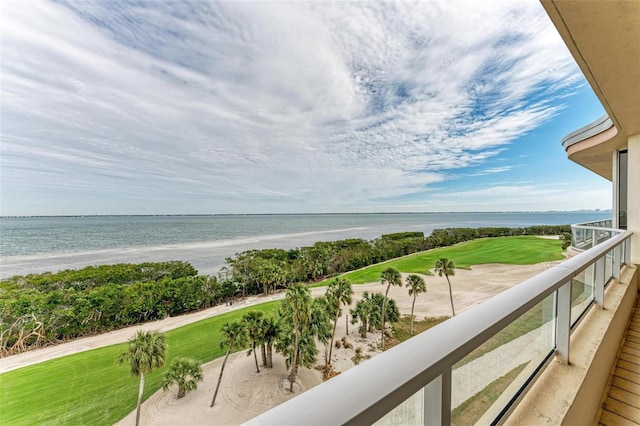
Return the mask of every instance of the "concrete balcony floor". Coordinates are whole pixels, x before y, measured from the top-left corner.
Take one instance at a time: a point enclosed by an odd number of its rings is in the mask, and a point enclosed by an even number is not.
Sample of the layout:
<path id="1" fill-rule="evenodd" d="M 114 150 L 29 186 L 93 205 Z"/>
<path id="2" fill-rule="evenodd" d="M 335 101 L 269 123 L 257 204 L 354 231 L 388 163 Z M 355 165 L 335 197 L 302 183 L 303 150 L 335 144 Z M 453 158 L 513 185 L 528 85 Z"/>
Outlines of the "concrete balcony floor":
<path id="1" fill-rule="evenodd" d="M 640 425 L 640 303 L 637 301 L 625 335 L 624 342 L 619 353 L 615 368 L 612 373 L 609 384 L 599 417 L 599 424 L 607 426 L 628 425 Z"/>

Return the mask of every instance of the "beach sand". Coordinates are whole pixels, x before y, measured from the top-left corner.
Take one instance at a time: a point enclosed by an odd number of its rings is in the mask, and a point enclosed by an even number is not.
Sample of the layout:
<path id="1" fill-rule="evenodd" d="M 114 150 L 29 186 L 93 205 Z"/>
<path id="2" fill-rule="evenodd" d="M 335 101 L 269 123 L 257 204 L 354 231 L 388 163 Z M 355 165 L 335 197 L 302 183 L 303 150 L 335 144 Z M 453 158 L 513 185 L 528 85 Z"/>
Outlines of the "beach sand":
<path id="1" fill-rule="evenodd" d="M 300 368 L 294 395 L 288 392 L 287 373 L 283 359 L 274 352 L 274 369 L 262 369 L 256 374 L 253 356 L 246 356 L 246 352 L 231 355 L 225 369 L 220 392 L 214 408 L 209 407 L 217 381 L 222 358 L 203 365 L 205 380 L 199 384 L 198 389 L 188 394 L 180 400 L 176 399 L 176 389 L 159 390 L 143 404 L 141 423 L 145 425 L 201 425 L 206 424 L 229 425 L 239 424 L 277 405 L 322 382 L 321 372 L 315 369 Z M 468 270 L 456 269 L 456 276 L 450 277 L 453 290 L 456 312 L 461 312 L 551 267 L 560 262 L 549 262 L 533 265 L 477 265 Z M 451 311 L 447 281 L 444 277 L 422 275 L 427 285 L 427 293 L 418 296 L 415 308 L 416 319 L 421 321 L 424 317 L 451 316 Z M 336 371 L 345 371 L 355 365 L 352 359 L 356 348 L 361 347 L 363 356 L 375 356 L 378 352 L 376 344 L 380 341 L 380 333 L 369 333 L 368 339 L 362 339 L 358 332 L 358 325 L 350 325 L 347 339 L 354 346 L 350 349 L 333 349 L 332 361 Z M 402 315 L 410 315 L 412 299 L 405 287 L 391 287 L 389 297 L 395 299 Z M 352 308 L 364 292 L 384 292 L 386 287 L 378 283 L 354 285 L 354 299 Z M 338 321 L 336 341 L 346 335 L 345 317 Z M 122 425 L 135 425 L 135 410 L 117 424 Z M 324 346 L 319 345 L 318 365 L 323 365 Z M 312 293 L 319 296 L 325 292 L 325 288 L 313 288 Z M 240 307 L 248 306 L 245 301 Z"/>

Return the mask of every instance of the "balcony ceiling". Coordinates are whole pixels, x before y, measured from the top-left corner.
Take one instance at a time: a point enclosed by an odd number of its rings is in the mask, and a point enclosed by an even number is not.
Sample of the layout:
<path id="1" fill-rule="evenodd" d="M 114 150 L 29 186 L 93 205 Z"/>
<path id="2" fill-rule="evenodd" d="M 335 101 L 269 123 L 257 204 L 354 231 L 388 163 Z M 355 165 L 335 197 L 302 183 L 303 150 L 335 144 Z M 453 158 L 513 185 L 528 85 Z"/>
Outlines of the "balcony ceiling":
<path id="1" fill-rule="evenodd" d="M 613 123 L 618 132 L 610 131 L 614 136 L 606 142 L 595 143 L 588 139 L 571 147 L 568 151 L 570 159 L 604 177 L 610 180 L 612 172 L 611 161 L 613 151 L 627 146 L 627 137 L 640 132 L 640 0 L 541 0 L 544 7 Z"/>

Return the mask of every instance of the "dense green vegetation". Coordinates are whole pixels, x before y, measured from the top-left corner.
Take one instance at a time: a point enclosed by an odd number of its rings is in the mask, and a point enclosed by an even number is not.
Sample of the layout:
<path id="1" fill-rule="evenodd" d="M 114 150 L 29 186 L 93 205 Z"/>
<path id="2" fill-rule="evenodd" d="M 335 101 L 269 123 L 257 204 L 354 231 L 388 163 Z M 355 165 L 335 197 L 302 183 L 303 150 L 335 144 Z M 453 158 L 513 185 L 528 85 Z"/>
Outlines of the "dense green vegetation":
<path id="1" fill-rule="evenodd" d="M 0 282 L 0 356 L 21 352 L 27 349 L 85 335 L 100 333 L 125 326 L 172 316 L 217 305 L 227 296 L 236 290 L 221 285 L 215 277 L 197 276 L 197 271 L 187 262 L 172 261 L 159 263 L 124 264 L 89 267 L 79 270 L 68 270 L 53 274 L 48 273 L 14 277 Z"/>
<path id="2" fill-rule="evenodd" d="M 534 226 L 523 228 L 499 228 L 495 227 L 477 228 L 456 228 L 436 229 L 427 238 L 420 232 L 407 232 L 383 235 L 376 240 L 351 239 L 329 242 L 317 242 L 313 246 L 296 248 L 288 250 L 278 249 L 252 250 L 241 253 L 232 258 L 228 258 L 225 278 L 235 283 L 243 294 L 269 293 L 278 288 L 285 288 L 296 281 L 309 283 L 410 254 L 434 248 L 449 246 L 463 242 L 481 238 L 535 235 L 557 235 L 571 231 L 569 225 L 557 226 Z M 531 250 L 519 257 L 525 258 Z M 522 263 L 517 260 L 512 263 Z M 374 273 L 379 276 L 379 270 Z"/>
<path id="3" fill-rule="evenodd" d="M 285 250 L 279 249 L 251 250 L 227 259 L 228 265 L 218 277 L 199 276 L 190 264 L 178 261 L 157 263 L 107 265 L 67 271 L 13 277 L 0 282 L 0 357 L 41 346 L 91 334 L 99 333 L 138 323 L 159 319 L 213 306 L 232 297 L 271 292 L 298 282 L 314 282 L 325 277 L 378 263 L 378 266 L 349 274 L 347 278 L 354 283 L 377 281 L 384 266 L 380 262 L 435 247 L 446 246 L 477 238 L 518 235 L 563 233 L 569 226 L 537 226 L 526 228 L 452 228 L 433 231 L 428 238 L 420 232 L 407 232 L 383 235 L 372 241 L 356 239 L 317 243 L 312 246 Z M 497 243 L 482 239 L 451 252 L 458 267 L 467 267 L 472 264 L 501 261 L 500 253 L 505 249 L 513 250 L 508 263 L 523 264 L 555 259 L 560 255 L 549 255 L 556 250 L 554 243 L 531 238 L 521 240 L 504 239 Z M 404 272 L 425 272 L 433 266 L 433 257 L 438 250 L 399 259 L 391 265 Z M 509 243 L 512 247 L 500 247 Z"/>
<path id="4" fill-rule="evenodd" d="M 63 424 L 79 425 L 84 424 L 101 425 L 112 424 L 127 415 L 136 406 L 139 378 L 130 375 L 128 366 L 117 364 L 118 357 L 128 345 L 124 343 L 55 359 L 0 375 L 0 425 Z M 226 349 L 219 346 L 222 339 L 220 332 L 222 325 L 227 322 L 241 320 L 242 316 L 250 310 L 257 310 L 270 314 L 276 310 L 280 302 L 269 302 L 200 321 L 165 333 L 167 338 L 166 366 L 146 375 L 145 399 L 162 387 L 164 373 L 175 357 L 189 357 L 201 364 L 223 356 Z"/>
<path id="5" fill-rule="evenodd" d="M 392 267 L 404 273 L 413 273 L 430 274 L 429 270 L 434 268 L 437 260 L 444 257 L 455 261 L 456 268 L 468 268 L 473 265 L 492 263 L 515 264 L 525 265 L 558 260 L 562 260 L 561 247 L 561 241 L 557 240 L 544 239 L 532 236 L 522 236 L 524 237 L 500 238 L 489 238 L 471 241 L 464 244 L 422 252 L 348 273 L 344 277 L 354 284 L 358 284 L 378 281 L 381 273 L 385 268 Z"/>

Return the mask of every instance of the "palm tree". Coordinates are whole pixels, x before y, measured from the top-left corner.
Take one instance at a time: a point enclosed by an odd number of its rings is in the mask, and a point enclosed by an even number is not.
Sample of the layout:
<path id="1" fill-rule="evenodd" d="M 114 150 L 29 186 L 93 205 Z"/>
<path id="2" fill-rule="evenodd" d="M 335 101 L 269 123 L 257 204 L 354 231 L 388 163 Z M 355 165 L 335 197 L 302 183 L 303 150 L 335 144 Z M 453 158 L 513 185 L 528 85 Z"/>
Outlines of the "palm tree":
<path id="1" fill-rule="evenodd" d="M 179 399 L 185 396 L 186 392 L 194 390 L 197 388 L 197 382 L 202 381 L 204 377 L 201 366 L 195 360 L 186 358 L 179 357 L 174 359 L 171 363 L 168 369 L 164 374 L 162 385 L 166 391 L 172 384 L 178 385 L 178 391 L 177 398 Z"/>
<path id="2" fill-rule="evenodd" d="M 308 351 L 315 352 L 315 347 L 309 344 L 309 339 L 314 340 L 310 327 L 312 299 L 308 288 L 303 283 L 296 283 L 287 288 L 285 297 L 280 306 L 280 316 L 282 329 L 279 338 L 279 350 L 285 355 L 287 362 L 291 368 L 291 372 L 289 376 L 290 386 L 289 391 L 293 393 L 293 383 L 295 382 L 301 355 L 303 356 L 305 363 L 316 354 L 307 353 Z M 301 351 L 304 347 L 305 351 Z"/>
<path id="3" fill-rule="evenodd" d="M 382 326 L 381 343 L 381 347 L 384 348 L 385 326 L 385 308 L 386 302 L 388 295 L 389 290 L 391 286 L 402 286 L 402 282 L 400 273 L 396 269 L 389 267 L 384 270 L 381 274 L 381 283 L 384 285 L 386 282 L 387 286 L 381 311 Z"/>
<path id="4" fill-rule="evenodd" d="M 273 347 L 274 343 L 278 336 L 280 329 L 279 325 L 276 319 L 272 316 L 266 317 L 263 321 L 263 344 L 266 345 L 266 368 L 273 368 Z"/>
<path id="5" fill-rule="evenodd" d="M 234 348 L 244 346 L 247 342 L 247 335 L 245 325 L 240 321 L 234 321 L 230 323 L 228 322 L 222 326 L 221 331 L 223 338 L 220 344 L 221 348 L 227 347 L 227 351 L 223 362 L 215 391 L 210 407 L 213 407 L 216 399 L 226 363 L 230 354 Z"/>
<path id="6" fill-rule="evenodd" d="M 425 282 L 423 278 L 417 275 L 412 274 L 407 277 L 407 282 L 408 292 L 410 296 L 413 295 L 413 299 L 411 311 L 411 318 L 410 333 L 412 336 L 413 332 L 414 308 L 417 295 L 421 293 L 426 293 L 427 291 Z"/>
<path id="7" fill-rule="evenodd" d="M 245 314 L 242 319 L 250 342 L 251 342 L 251 348 L 248 353 L 249 356 L 253 351 L 257 373 L 260 373 L 257 357 L 256 346 L 261 340 L 264 332 L 263 319 L 264 312 L 252 310 Z"/>
<path id="8" fill-rule="evenodd" d="M 333 322 L 334 318 L 334 304 L 327 298 L 327 294 L 313 299 L 312 303 L 311 316 L 309 326 L 311 334 L 315 336 L 319 342 L 325 344 L 325 367 L 323 373 L 325 379 L 328 373 L 327 365 L 331 365 L 328 361 L 329 346 L 329 342 L 332 337 L 335 330 Z"/>
<path id="9" fill-rule="evenodd" d="M 325 364 L 325 371 L 329 368 L 330 361 L 332 356 L 332 352 L 338 319 L 342 312 L 340 306 L 343 304 L 347 306 L 351 304 L 353 292 L 350 282 L 344 278 L 337 278 L 329 283 L 326 293 L 327 299 L 330 304 L 334 314 L 334 324 L 329 347 L 329 354 Z"/>
<path id="10" fill-rule="evenodd" d="M 452 316 L 455 316 L 455 312 L 453 300 L 451 284 L 448 276 L 455 276 L 455 267 L 454 262 L 446 258 L 439 258 L 436 263 L 435 270 L 441 278 L 444 275 L 447 280 L 449 288 L 451 306 L 452 310 Z"/>
<path id="11" fill-rule="evenodd" d="M 354 309 L 353 308 L 350 312 L 352 316 L 352 324 L 354 324 L 359 320 L 362 324 L 359 331 L 360 331 L 362 337 L 366 339 L 370 320 L 375 308 L 375 303 L 374 305 L 373 299 L 368 292 L 364 292 L 362 298 L 357 303 Z"/>
<path id="12" fill-rule="evenodd" d="M 136 426 L 139 426 L 142 399 L 145 381 L 145 374 L 150 373 L 153 369 L 158 368 L 163 366 L 165 362 L 166 342 L 165 335 L 155 331 L 138 331 L 133 337 L 129 339 L 127 350 L 120 355 L 119 360 L 120 364 L 128 362 L 130 367 L 130 371 L 132 375 L 140 377 L 140 383 L 137 403 Z"/>

